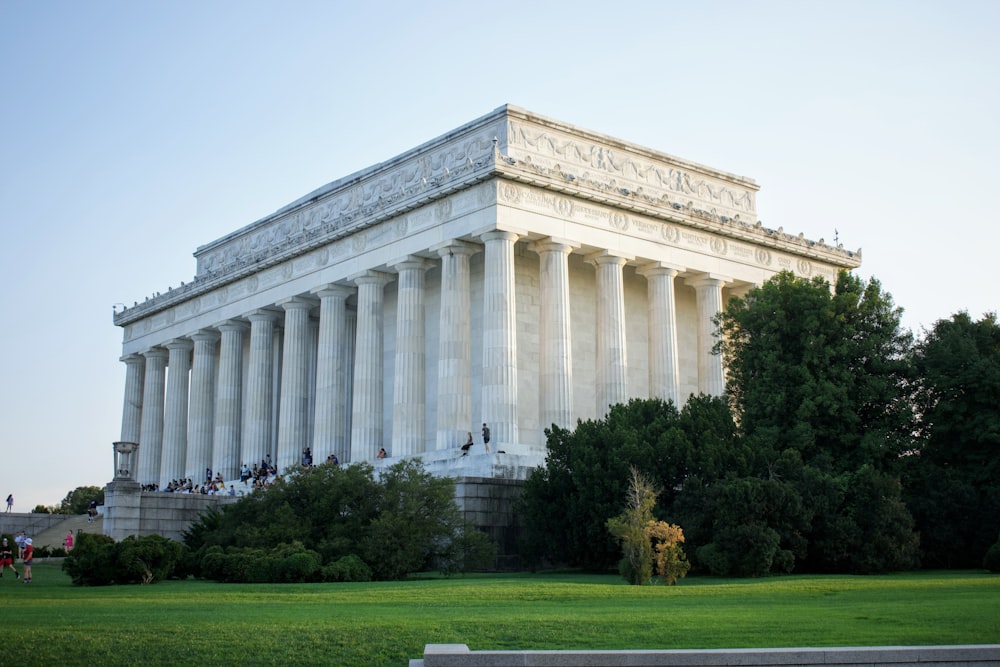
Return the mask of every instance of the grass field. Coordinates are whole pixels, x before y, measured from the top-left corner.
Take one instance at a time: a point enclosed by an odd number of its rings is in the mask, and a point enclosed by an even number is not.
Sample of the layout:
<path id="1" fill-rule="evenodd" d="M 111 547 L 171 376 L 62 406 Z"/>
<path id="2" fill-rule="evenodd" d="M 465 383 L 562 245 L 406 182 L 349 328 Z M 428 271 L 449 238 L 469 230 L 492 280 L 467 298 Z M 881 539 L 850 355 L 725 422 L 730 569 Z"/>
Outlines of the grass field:
<path id="1" fill-rule="evenodd" d="M 677 586 L 630 587 L 613 575 L 557 574 L 483 575 L 364 584 L 230 585 L 195 580 L 164 582 L 150 586 L 74 588 L 55 563 L 36 564 L 32 585 L 14 581 L 9 571 L 0 581 L 6 658 L 22 665 L 283 665 L 400 666 L 422 654 L 425 643 L 465 643 L 472 649 L 613 649 L 903 645 L 1000 643 L 1000 576 L 974 572 L 940 572 L 871 576 L 793 576 L 748 580 L 687 578 Z"/>

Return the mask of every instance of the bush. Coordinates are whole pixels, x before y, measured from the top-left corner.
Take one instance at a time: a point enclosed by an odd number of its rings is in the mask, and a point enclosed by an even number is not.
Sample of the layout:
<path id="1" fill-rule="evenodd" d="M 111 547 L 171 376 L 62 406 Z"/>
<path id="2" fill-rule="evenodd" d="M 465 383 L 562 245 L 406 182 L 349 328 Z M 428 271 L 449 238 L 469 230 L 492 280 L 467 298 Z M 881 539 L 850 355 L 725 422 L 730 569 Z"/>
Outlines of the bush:
<path id="1" fill-rule="evenodd" d="M 74 548 L 63 563 L 62 568 L 70 577 L 74 584 L 91 586 L 108 585 L 114 583 L 115 570 L 114 541 L 110 536 L 95 534 L 83 533 L 79 535 Z"/>
<path id="2" fill-rule="evenodd" d="M 172 575 L 175 568 L 184 559 L 184 546 L 157 534 L 138 538 L 130 537 L 118 543 L 108 536 L 83 533 L 63 563 L 63 568 L 75 585 L 101 585 L 143 583 L 154 583 Z"/>
<path id="3" fill-rule="evenodd" d="M 115 553 L 117 570 L 114 576 L 116 583 L 124 584 L 133 583 L 149 584 L 160 581 L 171 576 L 178 563 L 182 560 L 184 549 L 183 545 L 158 535 L 151 535 L 138 538 L 131 536 L 115 545 Z"/>
<path id="4" fill-rule="evenodd" d="M 322 580 L 330 582 L 361 582 L 370 581 L 372 576 L 371 568 L 355 555 L 351 554 L 343 557 L 334 562 L 322 567 L 321 572 Z"/>
<path id="5" fill-rule="evenodd" d="M 983 566 L 992 573 L 1000 573 L 1000 538 L 987 551 L 983 560 Z"/>
<path id="6" fill-rule="evenodd" d="M 497 546 L 487 535 L 469 524 L 451 541 L 450 548 L 435 559 L 435 566 L 445 576 L 472 571 L 488 570 L 493 568 L 496 560 Z"/>
<path id="7" fill-rule="evenodd" d="M 287 556 L 280 561 L 279 572 L 282 581 L 289 583 L 302 583 L 315 580 L 319 576 L 320 566 L 320 558 L 315 552 L 301 551 Z"/>

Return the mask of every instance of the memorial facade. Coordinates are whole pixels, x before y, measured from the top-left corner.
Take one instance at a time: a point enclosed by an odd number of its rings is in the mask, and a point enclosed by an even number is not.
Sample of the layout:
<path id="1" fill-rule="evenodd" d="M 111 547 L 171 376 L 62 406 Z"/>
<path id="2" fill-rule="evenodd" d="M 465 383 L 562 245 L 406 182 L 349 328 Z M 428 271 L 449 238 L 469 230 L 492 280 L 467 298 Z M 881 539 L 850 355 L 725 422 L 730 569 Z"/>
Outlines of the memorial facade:
<path id="1" fill-rule="evenodd" d="M 725 360 L 712 353 L 715 315 L 729 296 L 742 293 L 782 270 L 834 280 L 838 269 L 859 267 L 861 254 L 764 227 L 756 220 L 756 182 L 512 107 L 508 105 L 385 162 L 342 178 L 237 231 L 197 249 L 195 279 L 115 313 L 114 323 L 122 328 L 126 382 L 120 441 L 140 444 L 133 457 L 135 482 L 163 486 L 175 478 L 201 479 L 208 468 L 234 480 L 240 467 L 270 456 L 281 470 L 300 461 L 306 447 L 317 463 L 334 453 L 341 463 L 368 461 L 379 464 L 419 456 L 431 472 L 465 478 L 519 480 L 545 461 L 545 427 L 605 416 L 608 406 L 635 397 L 663 397 L 681 405 L 691 393 L 723 393 Z M 482 424 L 491 430 L 490 452 L 483 446 Z M 466 457 L 461 449 L 471 432 L 475 443 Z"/>

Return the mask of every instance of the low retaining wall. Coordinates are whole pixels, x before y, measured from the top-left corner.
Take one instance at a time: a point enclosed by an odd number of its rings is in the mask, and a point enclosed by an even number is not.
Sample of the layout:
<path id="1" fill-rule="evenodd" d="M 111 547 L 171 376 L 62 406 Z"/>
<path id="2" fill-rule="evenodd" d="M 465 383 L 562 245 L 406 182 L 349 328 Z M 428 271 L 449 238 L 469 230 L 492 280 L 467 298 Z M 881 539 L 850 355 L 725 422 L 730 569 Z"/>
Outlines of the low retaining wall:
<path id="1" fill-rule="evenodd" d="M 29 536 L 33 536 L 63 522 L 76 515 L 58 514 L 24 513 L 2 513 L 0 517 L 0 532 L 7 534 L 13 534 L 23 531 Z"/>
<path id="2" fill-rule="evenodd" d="M 751 666 L 756 667 L 780 666 L 785 667 L 821 665 L 825 667 L 872 667 L 876 665 L 918 665 L 922 667 L 980 667 L 1000 665 L 1000 645 L 972 645 L 893 647 L 788 648 L 766 649 L 573 651 L 470 651 L 465 644 L 427 644 L 422 659 L 409 660 L 409 667 L 717 667 Z"/>

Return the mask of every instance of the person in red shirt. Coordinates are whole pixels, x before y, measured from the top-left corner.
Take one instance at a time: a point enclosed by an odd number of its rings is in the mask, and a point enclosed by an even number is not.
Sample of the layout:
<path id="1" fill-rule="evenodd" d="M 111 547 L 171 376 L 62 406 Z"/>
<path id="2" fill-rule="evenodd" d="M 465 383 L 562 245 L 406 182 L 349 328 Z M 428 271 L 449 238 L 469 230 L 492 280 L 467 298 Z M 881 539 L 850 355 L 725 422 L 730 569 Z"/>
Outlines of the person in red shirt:
<path id="1" fill-rule="evenodd" d="M 16 579 L 20 576 L 13 564 L 14 563 L 13 550 L 5 536 L 2 540 L 2 546 L 0 546 L 0 577 L 3 577 L 3 570 L 8 567 L 13 571 Z"/>
<path id="2" fill-rule="evenodd" d="M 33 546 L 31 538 L 26 538 L 24 543 L 25 545 L 22 559 L 24 572 L 23 580 L 25 584 L 31 583 L 31 568 L 33 561 Z"/>

